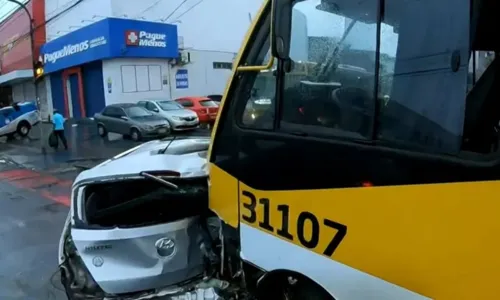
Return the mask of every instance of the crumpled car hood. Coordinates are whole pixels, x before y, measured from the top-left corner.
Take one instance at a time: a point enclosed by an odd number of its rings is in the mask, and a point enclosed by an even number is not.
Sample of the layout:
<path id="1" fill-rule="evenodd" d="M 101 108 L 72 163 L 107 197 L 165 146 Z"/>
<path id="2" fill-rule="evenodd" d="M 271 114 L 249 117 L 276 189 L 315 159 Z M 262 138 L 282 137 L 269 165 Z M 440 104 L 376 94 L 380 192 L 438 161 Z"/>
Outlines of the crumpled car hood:
<path id="1" fill-rule="evenodd" d="M 210 140 L 210 138 L 186 138 L 175 140 L 157 140 L 145 143 L 119 154 L 113 158 L 102 163 L 91 169 L 81 172 L 75 180 L 74 185 L 84 181 L 115 176 L 121 176 L 136 175 L 142 172 L 167 171 L 172 171 L 180 173 L 181 178 L 207 176 L 208 172 L 206 161 L 206 153 Z M 168 146 L 168 150 L 163 154 L 157 153 Z M 199 151 L 190 151 L 189 149 L 203 149 Z"/>

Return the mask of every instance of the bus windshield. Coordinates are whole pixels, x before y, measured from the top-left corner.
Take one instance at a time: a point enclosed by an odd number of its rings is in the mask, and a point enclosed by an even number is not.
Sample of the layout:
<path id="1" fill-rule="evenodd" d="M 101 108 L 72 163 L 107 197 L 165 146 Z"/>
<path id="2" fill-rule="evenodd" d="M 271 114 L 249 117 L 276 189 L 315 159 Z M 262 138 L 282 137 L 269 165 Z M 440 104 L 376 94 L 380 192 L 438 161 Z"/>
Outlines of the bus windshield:
<path id="1" fill-rule="evenodd" d="M 296 123 L 299 118 L 302 124 L 317 125 L 318 121 L 324 127 L 341 128 L 345 131 L 352 132 L 362 139 L 383 139 L 405 144 L 411 147 L 434 149 L 440 152 L 455 153 L 460 150 L 467 76 L 467 60 L 462 61 L 459 71 L 451 70 L 449 63 L 450 51 L 457 48 L 468 58 L 468 44 L 465 38 L 460 46 L 449 35 L 467 26 L 468 18 L 459 19 L 468 12 L 466 7 L 456 15 L 449 15 L 455 22 L 443 27 L 438 26 L 439 14 L 424 14 L 431 3 L 436 12 L 447 5 L 425 1 L 417 1 L 405 6 L 401 1 L 385 0 L 385 13 L 378 27 L 377 18 L 379 1 L 373 0 L 362 1 L 334 0 L 302 0 L 293 5 L 290 56 L 294 63 L 292 72 L 285 74 L 285 94 L 291 110 L 283 109 L 283 117 L 287 123 Z M 310 106 L 307 118 L 294 116 L 297 106 Z M 375 132 L 373 126 L 375 119 L 379 125 Z M 303 129 L 294 126 L 294 131 Z M 254 87 L 257 91 L 263 88 Z"/>

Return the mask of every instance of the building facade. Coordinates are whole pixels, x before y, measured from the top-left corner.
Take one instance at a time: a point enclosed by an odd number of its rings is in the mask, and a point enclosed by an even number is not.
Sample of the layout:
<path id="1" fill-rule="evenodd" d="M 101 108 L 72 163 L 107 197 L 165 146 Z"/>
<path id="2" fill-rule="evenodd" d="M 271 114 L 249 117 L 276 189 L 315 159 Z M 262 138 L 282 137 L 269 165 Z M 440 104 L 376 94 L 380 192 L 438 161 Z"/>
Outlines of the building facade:
<path id="1" fill-rule="evenodd" d="M 13 13 L 0 23 L 0 103 L 5 106 L 13 102 L 30 101 L 35 100 L 35 88 L 33 82 L 33 67 L 29 20 L 29 17 L 21 7 L 11 12 Z M 39 47 L 45 43 L 45 0 L 31 0 L 25 4 L 34 21 L 34 43 L 35 48 L 34 58 L 38 56 Z M 43 91 L 41 95 L 46 95 Z"/>
<path id="2" fill-rule="evenodd" d="M 149 98 L 174 99 L 183 96 L 200 96 L 212 94 L 222 94 L 231 73 L 232 63 L 252 19 L 263 1 L 253 0 L 232 1 L 228 0 L 154 0 L 131 1 L 109 0 L 45 0 L 47 44 L 42 46 L 40 58 L 45 66 L 45 80 L 48 111 L 57 108 L 69 118 L 91 117 L 105 106 L 113 103 L 134 102 Z"/>

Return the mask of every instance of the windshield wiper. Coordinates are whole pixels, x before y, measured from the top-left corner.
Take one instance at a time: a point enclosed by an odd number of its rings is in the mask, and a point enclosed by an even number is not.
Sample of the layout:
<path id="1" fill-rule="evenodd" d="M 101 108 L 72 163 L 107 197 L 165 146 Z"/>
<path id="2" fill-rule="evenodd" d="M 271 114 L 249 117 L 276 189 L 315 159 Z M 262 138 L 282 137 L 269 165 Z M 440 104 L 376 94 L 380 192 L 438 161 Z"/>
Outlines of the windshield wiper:
<path id="1" fill-rule="evenodd" d="M 161 183 L 161 184 L 170 188 L 176 189 L 180 188 L 177 185 L 161 178 L 153 175 L 146 172 L 143 172 L 139 173 L 139 175 L 144 177 L 155 181 Z"/>
<path id="2" fill-rule="evenodd" d="M 338 59 L 338 54 L 340 50 L 341 45 L 342 45 L 350 32 L 357 21 L 352 19 L 348 26 L 345 30 L 341 38 L 333 50 L 331 55 L 326 59 L 326 63 L 323 68 L 320 69 L 317 76 L 319 82 L 327 81 L 328 79 L 326 75 L 328 74 L 326 73 L 331 73 L 330 70 L 329 70 L 335 63 Z M 335 71 L 334 69 L 331 71 Z"/>
<path id="3" fill-rule="evenodd" d="M 165 154 L 165 153 L 170 146 L 173 142 L 174 141 L 176 140 L 177 136 L 174 136 L 170 141 L 165 148 L 158 151 L 158 154 Z"/>

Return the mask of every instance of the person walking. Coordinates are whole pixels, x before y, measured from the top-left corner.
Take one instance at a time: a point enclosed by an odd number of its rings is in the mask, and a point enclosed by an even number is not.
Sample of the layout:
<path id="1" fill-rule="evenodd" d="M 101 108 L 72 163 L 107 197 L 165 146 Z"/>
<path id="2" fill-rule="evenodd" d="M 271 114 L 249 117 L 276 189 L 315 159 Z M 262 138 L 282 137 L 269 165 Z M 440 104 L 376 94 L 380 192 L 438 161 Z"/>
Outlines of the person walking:
<path id="1" fill-rule="evenodd" d="M 64 146 L 65 150 L 67 150 L 68 149 L 67 142 L 65 135 L 64 128 L 65 119 L 64 118 L 59 112 L 57 109 L 54 109 L 54 113 L 52 123 L 53 121 L 55 135 L 61 140 Z"/>

